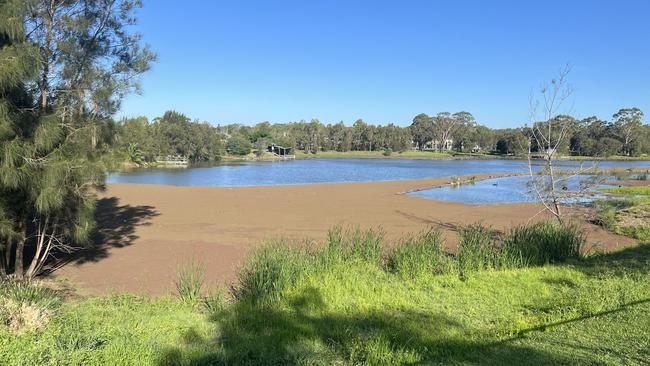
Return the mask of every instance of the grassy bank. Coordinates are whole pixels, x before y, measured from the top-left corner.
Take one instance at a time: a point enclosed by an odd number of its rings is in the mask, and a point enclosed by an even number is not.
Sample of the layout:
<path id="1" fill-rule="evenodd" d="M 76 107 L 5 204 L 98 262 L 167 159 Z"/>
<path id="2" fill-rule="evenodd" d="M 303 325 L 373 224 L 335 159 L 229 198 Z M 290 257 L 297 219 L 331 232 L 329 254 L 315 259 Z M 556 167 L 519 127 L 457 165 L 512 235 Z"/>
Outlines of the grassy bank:
<path id="1" fill-rule="evenodd" d="M 563 157 L 563 159 L 572 160 L 583 160 L 592 161 L 607 160 L 628 161 L 645 161 L 650 160 L 650 155 L 630 156 L 613 155 L 606 157 L 583 156 L 579 156 L 571 156 Z"/>
<path id="2" fill-rule="evenodd" d="M 648 364 L 650 355 L 650 245 L 643 245 L 615 253 L 583 256 L 579 252 L 584 241 L 575 228 L 544 224 L 535 227 L 518 227 L 503 236 L 479 225 L 461 229 L 459 253 L 453 256 L 443 252 L 440 235 L 433 230 L 388 245 L 378 231 L 365 232 L 333 230 L 322 246 L 291 246 L 283 242 L 271 243 L 251 257 L 226 302 L 219 291 L 200 301 L 193 296 L 177 299 L 123 295 L 58 302 L 46 300 L 57 296 L 49 293 L 24 294 L 20 291 L 0 291 L 4 301 L 47 309 L 48 325 L 0 328 L 0 351 L 6 364 L 129 364 L 148 365 L 273 364 L 549 364 Z M 11 306 L 3 314 L 6 323 L 14 323 L 21 313 Z M 182 291 L 200 286 L 193 275 Z"/>
<path id="3" fill-rule="evenodd" d="M 596 203 L 597 215 L 597 222 L 601 224 L 604 228 L 616 233 L 633 237 L 640 240 L 650 242 L 650 187 L 646 186 L 624 186 L 601 189 L 603 191 L 615 196 Z"/>

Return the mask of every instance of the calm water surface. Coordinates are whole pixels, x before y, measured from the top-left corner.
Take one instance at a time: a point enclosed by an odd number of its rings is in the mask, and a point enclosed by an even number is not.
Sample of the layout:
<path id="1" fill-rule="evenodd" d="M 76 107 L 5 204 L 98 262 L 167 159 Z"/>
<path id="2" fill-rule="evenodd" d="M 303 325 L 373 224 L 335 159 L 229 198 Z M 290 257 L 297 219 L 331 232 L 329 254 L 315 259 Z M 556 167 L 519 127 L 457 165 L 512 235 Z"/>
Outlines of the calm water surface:
<path id="1" fill-rule="evenodd" d="M 229 163 L 206 167 L 161 169 L 145 169 L 135 170 L 124 173 L 111 173 L 108 178 L 108 183 L 138 183 L 186 186 L 248 186 L 323 183 L 381 181 L 447 177 L 488 173 L 509 173 L 527 170 L 526 162 L 518 160 L 413 160 L 391 159 L 313 159 L 271 162 L 253 162 Z M 625 167 L 650 167 L 650 161 L 601 161 L 597 165 L 602 168 Z M 559 163 L 564 168 L 576 168 L 583 164 L 590 166 L 589 162 L 563 161 Z"/>
<path id="2" fill-rule="evenodd" d="M 467 184 L 453 187 L 447 186 L 410 193 L 412 195 L 434 200 L 451 201 L 469 204 L 496 204 L 526 202 L 533 202 L 538 200 L 538 196 L 530 189 L 530 176 L 521 176 L 503 177 L 478 181 L 472 184 Z M 606 181 L 596 180 L 589 176 L 576 176 L 571 178 L 564 184 L 569 192 L 577 192 L 590 193 L 585 195 L 568 197 L 564 202 L 568 203 L 587 203 L 605 196 L 598 194 L 597 188 L 606 186 Z M 607 180 L 611 181 L 615 178 L 611 177 Z"/>

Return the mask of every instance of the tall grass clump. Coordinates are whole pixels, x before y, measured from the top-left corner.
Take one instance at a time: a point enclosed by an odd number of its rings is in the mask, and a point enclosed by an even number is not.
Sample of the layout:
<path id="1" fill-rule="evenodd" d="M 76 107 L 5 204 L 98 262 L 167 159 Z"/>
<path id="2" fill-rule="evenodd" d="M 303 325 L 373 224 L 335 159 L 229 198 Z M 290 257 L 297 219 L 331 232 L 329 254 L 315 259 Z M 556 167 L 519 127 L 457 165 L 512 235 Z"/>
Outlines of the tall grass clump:
<path id="1" fill-rule="evenodd" d="M 518 267 L 540 265 L 561 262 L 571 258 L 578 258 L 586 241 L 585 235 L 578 226 L 571 224 L 560 224 L 553 222 L 542 222 L 531 225 L 514 226 L 504 237 L 501 250 L 501 260 L 504 265 L 510 267 Z"/>
<path id="2" fill-rule="evenodd" d="M 462 278 L 470 272 L 488 269 L 493 269 L 498 266 L 499 258 L 499 252 L 494 241 L 495 234 L 492 229 L 480 223 L 477 223 L 461 228 L 458 234 L 459 240 L 458 250 L 456 256 L 459 274 Z"/>
<path id="3" fill-rule="evenodd" d="M 239 283 L 233 290 L 234 297 L 240 300 L 250 300 L 256 303 L 277 300 L 280 296 L 282 291 L 295 283 L 310 267 L 310 254 L 304 250 L 292 247 L 283 242 L 275 242 L 260 248 L 252 255 L 244 266 L 239 277 Z"/>
<path id="4" fill-rule="evenodd" d="M 189 304 L 197 304 L 201 299 L 201 290 L 203 286 L 205 277 L 205 265 L 194 257 L 180 266 L 177 275 L 176 287 L 178 295 L 182 302 Z"/>
<path id="5" fill-rule="evenodd" d="M 389 271 L 411 278 L 415 278 L 425 274 L 437 274 L 446 273 L 450 266 L 450 260 L 448 255 L 444 252 L 440 230 L 429 229 L 416 236 L 405 239 L 392 250 L 387 259 L 386 265 Z"/>
<path id="6" fill-rule="evenodd" d="M 44 327 L 49 323 L 54 311 L 60 304 L 60 300 L 54 291 L 34 283 L 13 281 L 0 281 L 0 325 L 8 326 L 10 330 L 16 333 L 21 333 L 26 330 L 36 330 Z"/>
<path id="7" fill-rule="evenodd" d="M 380 264 L 382 257 L 383 249 L 384 235 L 382 231 L 370 229 L 364 231 L 357 228 L 345 230 L 338 225 L 328 232 L 327 240 L 323 247 L 315 253 L 315 263 L 322 267 L 329 267 L 338 263 L 354 261 L 362 261 L 367 263 Z"/>

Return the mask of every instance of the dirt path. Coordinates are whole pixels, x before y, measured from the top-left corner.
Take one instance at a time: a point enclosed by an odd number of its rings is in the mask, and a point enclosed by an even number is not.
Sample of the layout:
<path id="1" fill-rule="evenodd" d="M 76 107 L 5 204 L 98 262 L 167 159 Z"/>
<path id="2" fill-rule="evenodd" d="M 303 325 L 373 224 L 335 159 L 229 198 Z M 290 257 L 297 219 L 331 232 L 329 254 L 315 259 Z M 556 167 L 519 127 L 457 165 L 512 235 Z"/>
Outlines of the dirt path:
<path id="1" fill-rule="evenodd" d="M 322 240 L 333 225 L 357 225 L 362 228 L 381 227 L 390 239 L 438 225 L 443 226 L 450 248 L 455 247 L 453 229 L 456 225 L 480 221 L 502 230 L 513 224 L 526 222 L 541 209 L 537 204 L 486 205 L 478 206 L 429 200 L 397 193 L 420 189 L 447 183 L 449 179 L 428 179 L 410 181 L 322 184 L 258 187 L 182 187 L 158 185 L 118 184 L 109 186 L 99 202 L 97 216 L 99 228 L 95 248 L 77 253 L 77 257 L 54 273 L 72 281 L 73 285 L 93 293 L 104 293 L 112 291 L 144 292 L 157 295 L 171 292 L 178 265 L 194 255 L 206 264 L 208 282 L 220 282 L 234 279 L 245 256 L 251 249 L 269 239 L 283 237 L 293 240 L 313 239 Z M 610 234 L 593 225 L 585 224 L 590 243 L 605 243 L 609 249 L 633 243 L 630 239 Z"/>

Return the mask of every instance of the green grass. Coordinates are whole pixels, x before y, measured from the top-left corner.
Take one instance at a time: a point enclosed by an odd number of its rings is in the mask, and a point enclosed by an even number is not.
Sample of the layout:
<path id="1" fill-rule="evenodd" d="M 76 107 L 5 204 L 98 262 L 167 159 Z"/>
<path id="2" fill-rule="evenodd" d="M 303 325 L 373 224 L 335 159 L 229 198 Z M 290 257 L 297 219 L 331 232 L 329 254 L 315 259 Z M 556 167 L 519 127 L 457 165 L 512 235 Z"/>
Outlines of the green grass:
<path id="1" fill-rule="evenodd" d="M 619 196 L 618 198 L 610 198 L 596 203 L 596 209 L 597 213 L 596 220 L 600 225 L 609 230 L 616 233 L 632 237 L 643 241 L 650 242 L 650 187 L 644 186 L 621 186 L 623 187 L 604 188 L 603 191 Z"/>
<path id="2" fill-rule="evenodd" d="M 567 156 L 566 159 L 571 160 L 587 160 L 591 161 L 596 160 L 609 160 L 630 161 L 643 161 L 650 160 L 650 155 L 630 156 L 613 155 L 606 157 L 582 156 L 575 155 L 577 156 Z"/>
<path id="3" fill-rule="evenodd" d="M 602 191 L 609 193 L 620 195 L 631 195 L 646 196 L 650 196 L 650 186 L 621 186 L 623 187 L 602 188 Z"/>
<path id="4" fill-rule="evenodd" d="M 504 238 L 501 250 L 501 259 L 497 259 L 507 267 L 516 267 L 536 265 L 543 265 L 549 263 L 563 262 L 571 258 L 579 258 L 586 241 L 585 236 L 575 224 L 560 225 L 554 222 L 543 222 L 532 225 L 514 226 Z"/>
<path id="5" fill-rule="evenodd" d="M 472 266 L 471 276 L 460 276 L 456 265 L 438 265 L 456 259 L 440 251 L 441 236 L 435 231 L 421 233 L 389 246 L 379 232 L 333 230 L 321 247 L 290 247 L 280 242 L 261 249 L 244 268 L 236 297 L 226 304 L 221 291 L 209 296 L 212 305 L 198 308 L 175 299 L 120 295 L 64 302 L 45 329 L 16 334 L 0 327 L 0 351 L 4 365 L 124 365 L 197 365 L 256 364 L 276 365 L 297 364 L 320 365 L 343 364 L 389 365 L 394 364 L 444 364 L 461 365 L 484 364 L 574 364 L 641 365 L 650 363 L 650 244 L 632 247 L 616 253 L 567 258 L 535 267 L 496 269 L 485 265 Z M 482 226 L 466 227 L 463 240 L 479 252 L 501 240 Z M 537 232 L 552 232 L 548 227 Z"/>

